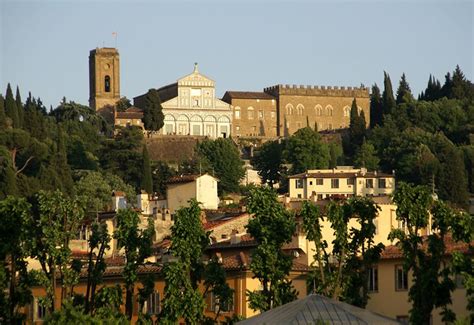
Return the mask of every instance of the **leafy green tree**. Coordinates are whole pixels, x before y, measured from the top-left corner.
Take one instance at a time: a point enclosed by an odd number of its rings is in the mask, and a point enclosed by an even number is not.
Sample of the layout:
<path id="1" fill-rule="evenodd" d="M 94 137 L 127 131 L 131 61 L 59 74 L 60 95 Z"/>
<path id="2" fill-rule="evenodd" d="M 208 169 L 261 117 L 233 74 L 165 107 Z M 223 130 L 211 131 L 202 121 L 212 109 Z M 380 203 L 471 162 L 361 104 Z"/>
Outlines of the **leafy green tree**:
<path id="1" fill-rule="evenodd" d="M 123 128 L 118 131 L 118 133 L 114 139 L 107 139 L 103 141 L 102 149 L 103 153 L 100 157 L 100 162 L 103 169 L 110 173 L 118 176 L 128 184 L 132 185 L 138 191 L 140 188 L 139 180 L 141 179 L 142 171 L 142 155 L 140 151 L 142 148 L 143 134 L 139 128 Z"/>
<path id="2" fill-rule="evenodd" d="M 330 159 L 328 144 L 323 143 L 319 134 L 310 128 L 306 127 L 299 130 L 288 139 L 285 155 L 288 162 L 292 164 L 291 173 L 299 173 L 307 171 L 308 169 L 323 168 L 328 168 Z"/>
<path id="3" fill-rule="evenodd" d="M 115 107 L 118 112 L 122 112 L 125 111 L 132 106 L 130 101 L 126 96 L 122 97 L 116 102 Z"/>
<path id="4" fill-rule="evenodd" d="M 389 74 L 384 71 L 384 90 L 382 96 L 382 103 L 384 115 L 389 114 L 391 114 L 395 112 L 396 104 L 396 102 L 394 98 L 392 85 Z"/>
<path id="5" fill-rule="evenodd" d="M 175 175 L 175 170 L 170 167 L 167 163 L 159 161 L 153 163 L 152 168 L 152 174 L 153 186 L 156 192 L 162 195 L 166 195 L 167 181 L 168 183 L 169 178 Z"/>
<path id="6" fill-rule="evenodd" d="M 370 127 L 372 128 L 376 126 L 377 125 L 382 125 L 383 111 L 382 99 L 379 87 L 375 83 L 372 87 L 372 91 L 370 97 Z"/>
<path id="7" fill-rule="evenodd" d="M 292 301 L 296 299 L 297 293 L 290 282 L 287 278 L 292 267 L 292 256 L 285 255 L 282 250 L 283 245 L 290 242 L 295 231 L 296 227 L 293 217 L 284 208 L 278 201 L 276 193 L 271 188 L 264 187 L 250 189 L 250 194 L 248 198 L 248 210 L 253 216 L 246 227 L 248 232 L 256 241 L 258 245 L 252 253 L 252 259 L 250 264 L 250 268 L 254 275 L 262 285 L 263 291 L 247 291 L 250 307 L 255 310 L 265 311 Z"/>
<path id="8" fill-rule="evenodd" d="M 369 170 L 378 170 L 379 161 L 380 161 L 376 154 L 374 146 L 370 143 L 364 140 L 361 146 L 355 154 L 354 159 L 354 165 L 359 168 L 360 167 L 364 167 Z"/>
<path id="9" fill-rule="evenodd" d="M 146 145 L 143 145 L 142 158 L 143 159 L 142 176 L 141 188 L 147 192 L 148 194 L 152 194 L 153 193 L 153 189 L 152 174 L 151 169 L 150 160 L 148 152 L 147 147 Z"/>
<path id="10" fill-rule="evenodd" d="M 283 159 L 283 148 L 282 144 L 277 141 L 268 141 L 263 144 L 258 150 L 255 155 L 252 161 L 253 166 L 258 170 L 258 175 L 261 177 L 264 184 L 269 184 L 271 188 L 280 181 Z"/>
<path id="11" fill-rule="evenodd" d="M 70 167 L 67 160 L 67 154 L 64 134 L 62 128 L 58 124 L 56 143 L 54 156 L 52 157 L 50 166 L 54 168 L 61 181 L 61 188 L 63 192 L 68 194 L 72 194 L 74 185 L 73 181 Z"/>
<path id="12" fill-rule="evenodd" d="M 9 195 L 18 195 L 18 190 L 16 177 L 14 169 L 10 158 L 10 154 L 6 148 L 0 145 L 0 199 L 4 199 Z"/>
<path id="13" fill-rule="evenodd" d="M 126 301 L 125 305 L 127 318 L 131 320 L 133 313 L 133 296 L 136 283 L 138 279 L 138 268 L 144 264 L 146 258 L 152 255 L 152 240 L 155 233 L 153 218 L 148 218 L 148 224 L 145 229 L 141 229 L 140 224 L 140 218 L 137 212 L 131 209 L 120 209 L 116 215 L 117 224 L 114 237 L 117 241 L 117 249 L 124 249 L 125 253 L 125 265 L 123 270 L 123 274 L 125 282 L 126 296 Z"/>
<path id="14" fill-rule="evenodd" d="M 30 287 L 31 283 L 31 279 L 28 274 L 27 265 L 27 260 L 29 253 L 26 249 L 26 244 L 30 239 L 27 235 L 26 226 L 30 210 L 30 206 L 25 199 L 10 196 L 0 202 L 0 242 L 2 242 L 0 250 L 0 321 L 13 324 L 21 322 L 22 316 L 19 309 L 31 301 L 32 297 Z"/>
<path id="15" fill-rule="evenodd" d="M 200 157 L 208 161 L 212 169 L 211 174 L 215 175 L 220 181 L 218 186 L 221 193 L 237 192 L 239 188 L 239 183 L 245 173 L 242 160 L 240 159 L 239 152 L 237 148 L 230 138 L 225 139 L 223 138 L 219 138 L 215 140 L 205 140 L 197 144 L 197 152 Z"/>
<path id="16" fill-rule="evenodd" d="M 397 92 L 396 98 L 396 102 L 398 105 L 411 103 L 414 99 L 410 88 L 408 83 L 406 79 L 405 73 L 403 73 L 401 77 L 401 78 Z"/>
<path id="17" fill-rule="evenodd" d="M 16 92 L 15 101 L 17 108 L 18 119 L 19 127 L 23 127 L 24 115 L 24 108 L 21 99 L 20 90 L 19 92 L 19 88 L 17 85 Z"/>
<path id="18" fill-rule="evenodd" d="M 397 244 L 403 255 L 405 273 L 411 271 L 413 275 L 413 283 L 409 291 L 409 301 L 413 304 L 410 313 L 410 323 L 417 324 L 426 324 L 430 322 L 431 314 L 434 308 L 441 308 L 442 322 L 453 322 L 456 316 L 448 307 L 451 302 L 451 292 L 454 288 L 454 281 L 450 278 L 451 272 L 447 262 L 445 238 L 449 233 L 457 233 L 467 215 L 456 211 L 442 201 L 435 201 L 429 188 L 421 186 L 412 186 L 405 183 L 400 183 L 394 195 L 394 201 L 397 206 L 397 219 L 405 225 L 406 232 L 399 229 L 392 230 L 389 236 L 389 240 L 398 240 Z M 430 234 L 423 237 L 420 232 L 428 227 L 432 230 Z"/>
<path id="19" fill-rule="evenodd" d="M 31 257 L 36 258 L 41 266 L 40 280 L 46 291 L 46 297 L 43 302 L 51 314 L 55 310 L 56 300 L 57 276 L 60 275 L 64 284 L 61 289 L 61 301 L 71 296 L 72 290 L 73 280 L 77 278 L 78 271 L 72 268 L 73 262 L 71 258 L 71 251 L 68 244 L 76 232 L 84 217 L 84 210 L 81 202 L 75 198 L 71 199 L 66 198 L 60 191 L 50 192 L 40 191 L 33 201 L 33 212 L 30 217 L 27 224 L 28 231 L 27 235 L 30 239 L 28 245 L 31 252 Z M 65 283 L 69 283 L 68 287 Z"/>
<path id="20" fill-rule="evenodd" d="M 11 83 L 8 83 L 6 92 L 5 103 L 5 111 L 6 115 L 11 121 L 11 123 L 12 127 L 17 128 L 21 125 L 20 124 L 17 107 L 13 94 L 10 84 Z"/>
<path id="21" fill-rule="evenodd" d="M 327 215 L 323 215 L 316 206 L 307 201 L 303 203 L 301 214 L 304 229 L 307 239 L 315 243 L 315 272 L 310 278 L 313 291 L 335 299 L 340 299 L 361 307 L 365 307 L 368 300 L 368 290 L 367 286 L 370 268 L 377 263 L 384 245 L 374 242 L 375 230 L 374 220 L 376 217 L 379 209 L 370 198 L 354 198 L 342 203 L 331 202 L 327 210 Z M 322 236 L 322 223 L 326 217 L 334 232 L 334 237 L 332 250 L 328 250 L 328 243 Z M 348 228 L 348 224 L 351 219 L 355 219 L 359 227 Z"/>
<path id="22" fill-rule="evenodd" d="M 160 315 L 160 322 L 167 324 L 175 323 L 182 317 L 186 323 L 195 324 L 203 320 L 203 314 L 205 303 L 198 287 L 198 281 L 202 279 L 204 270 L 204 266 L 202 262 L 202 257 L 204 250 L 209 243 L 209 235 L 203 228 L 201 220 L 201 210 L 197 201 L 191 199 L 189 206 L 177 210 L 176 215 L 175 222 L 171 229 L 171 236 L 172 242 L 170 250 L 176 261 L 166 264 L 164 268 L 165 287 L 162 311 Z"/>
<path id="23" fill-rule="evenodd" d="M 85 299 L 85 311 L 92 314 L 94 313 L 96 292 L 97 285 L 101 283 L 103 275 L 106 269 L 105 257 L 105 253 L 110 247 L 109 243 L 111 239 L 107 227 L 105 223 L 94 222 L 91 227 L 91 234 L 88 241 L 89 246 L 87 270 L 87 285 Z"/>
<path id="24" fill-rule="evenodd" d="M 164 124 L 164 116 L 160 98 L 157 89 L 150 89 L 145 97 L 145 101 L 143 109 L 143 115 L 144 113 L 143 120 L 144 126 L 146 130 L 156 131 L 161 129 Z"/>

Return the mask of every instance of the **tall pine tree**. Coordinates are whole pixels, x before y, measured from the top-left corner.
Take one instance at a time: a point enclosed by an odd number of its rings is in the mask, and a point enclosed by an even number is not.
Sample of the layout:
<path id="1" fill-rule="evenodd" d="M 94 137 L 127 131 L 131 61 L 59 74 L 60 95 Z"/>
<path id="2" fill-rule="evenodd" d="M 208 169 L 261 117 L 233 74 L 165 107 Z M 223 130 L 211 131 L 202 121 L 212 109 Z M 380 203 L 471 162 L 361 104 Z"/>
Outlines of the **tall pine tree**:
<path id="1" fill-rule="evenodd" d="M 18 127 L 23 127 L 24 115 L 24 108 L 21 99 L 20 90 L 19 92 L 19 88 L 17 85 L 16 91 L 16 95 L 15 100 L 17 108 L 18 118 Z"/>
<path id="2" fill-rule="evenodd" d="M 153 193 L 153 189 L 152 174 L 151 170 L 149 154 L 146 145 L 143 145 L 143 149 L 142 153 L 143 161 L 142 178 L 141 189 L 145 190 L 148 194 L 149 194 Z"/>
<path id="3" fill-rule="evenodd" d="M 6 118 L 4 105 L 5 103 L 3 96 L 0 93 L 0 128 L 2 128 L 6 127 Z"/>
<path id="4" fill-rule="evenodd" d="M 462 99 L 469 98 L 470 94 L 470 84 L 469 84 L 459 66 L 460 65 L 457 65 L 454 72 L 453 71 L 452 84 L 452 89 L 451 98 L 460 99 Z"/>
<path id="5" fill-rule="evenodd" d="M 376 83 L 372 86 L 372 90 L 370 98 L 370 124 L 371 128 L 382 124 L 383 111 L 382 100 L 380 90 Z"/>
<path id="6" fill-rule="evenodd" d="M 384 91 L 382 97 L 382 103 L 384 115 L 388 115 L 394 113 L 396 106 L 396 104 L 393 93 L 392 85 L 389 74 L 384 71 Z"/>
<path id="7" fill-rule="evenodd" d="M 411 90 L 408 83 L 406 79 L 405 73 L 403 73 L 401 77 L 401 78 L 397 92 L 396 102 L 398 105 L 404 103 L 409 103 L 413 101 L 413 96 L 411 92 Z"/>
<path id="8" fill-rule="evenodd" d="M 18 114 L 17 107 L 13 94 L 10 83 L 8 83 L 7 88 L 5 102 L 5 111 L 6 115 L 11 121 L 11 123 L 12 127 L 17 128 L 19 127 L 19 119 Z"/>

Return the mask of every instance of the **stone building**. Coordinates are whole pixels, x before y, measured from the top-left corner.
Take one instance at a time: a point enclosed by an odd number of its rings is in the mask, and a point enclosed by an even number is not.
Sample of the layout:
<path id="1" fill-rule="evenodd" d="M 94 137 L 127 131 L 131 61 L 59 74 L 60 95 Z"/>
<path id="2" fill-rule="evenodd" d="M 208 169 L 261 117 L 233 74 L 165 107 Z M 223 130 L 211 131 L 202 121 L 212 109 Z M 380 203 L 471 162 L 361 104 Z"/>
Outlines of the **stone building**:
<path id="1" fill-rule="evenodd" d="M 144 127 L 142 119 L 143 117 L 143 111 L 136 107 L 131 107 L 126 110 L 122 112 L 118 112 L 116 108 L 114 108 L 114 123 L 115 127 L 128 127 L 135 126 L 143 130 L 144 130 Z"/>
<path id="2" fill-rule="evenodd" d="M 113 48 L 97 48 L 90 51 L 89 60 L 89 83 L 90 87 L 89 104 L 90 107 L 98 111 L 107 106 L 113 107 L 120 98 L 120 75 L 119 54 L 117 49 Z"/>
<path id="3" fill-rule="evenodd" d="M 368 88 L 308 86 L 277 85 L 265 88 L 263 92 L 251 92 L 229 91 L 225 93 L 223 100 L 231 105 L 233 113 L 233 134 L 237 136 L 250 137 L 264 137 L 287 136 L 295 133 L 298 129 L 308 126 L 319 131 L 345 128 L 349 126 L 351 105 L 355 97 L 359 111 L 363 111 L 368 125 L 370 116 L 370 101 Z"/>
<path id="4" fill-rule="evenodd" d="M 213 138 L 220 137 L 227 137 L 231 135 L 232 116 L 232 112 L 229 104 L 218 99 L 215 94 L 215 82 L 209 78 L 199 73 L 197 62 L 192 73 L 180 79 L 175 83 L 159 88 L 158 91 L 162 104 L 164 116 L 164 127 L 158 132 L 164 134 L 206 136 Z M 134 97 L 134 105 L 143 109 L 146 94 Z"/>

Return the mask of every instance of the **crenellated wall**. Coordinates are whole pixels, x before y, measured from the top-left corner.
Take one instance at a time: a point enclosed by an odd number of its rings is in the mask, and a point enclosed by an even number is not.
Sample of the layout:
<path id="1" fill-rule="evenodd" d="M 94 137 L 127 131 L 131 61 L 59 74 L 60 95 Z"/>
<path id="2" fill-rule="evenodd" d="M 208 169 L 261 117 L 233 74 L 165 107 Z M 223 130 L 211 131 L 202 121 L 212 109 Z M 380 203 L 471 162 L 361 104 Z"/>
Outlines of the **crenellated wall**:
<path id="1" fill-rule="evenodd" d="M 274 96 L 284 95 L 307 96 L 335 97 L 369 98 L 369 89 L 366 87 L 322 86 L 304 85 L 299 85 L 280 84 L 264 88 L 264 92 Z"/>

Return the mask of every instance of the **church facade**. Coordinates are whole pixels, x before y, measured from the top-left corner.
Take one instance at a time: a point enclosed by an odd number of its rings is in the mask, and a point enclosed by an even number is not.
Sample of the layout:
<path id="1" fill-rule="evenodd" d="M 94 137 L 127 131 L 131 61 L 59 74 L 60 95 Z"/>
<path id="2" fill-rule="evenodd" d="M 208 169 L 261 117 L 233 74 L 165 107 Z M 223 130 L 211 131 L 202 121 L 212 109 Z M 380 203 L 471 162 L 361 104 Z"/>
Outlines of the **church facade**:
<path id="1" fill-rule="evenodd" d="M 157 89 L 159 95 L 162 102 L 164 117 L 164 125 L 159 134 L 178 135 L 206 136 L 211 138 L 224 137 L 230 136 L 232 132 L 232 110 L 229 104 L 217 98 L 215 92 L 215 82 L 211 79 L 199 73 L 197 64 L 195 64 L 194 69 L 192 73 L 181 78 L 176 82 Z M 146 94 L 134 97 L 134 105 L 138 107 L 143 107 Z"/>

